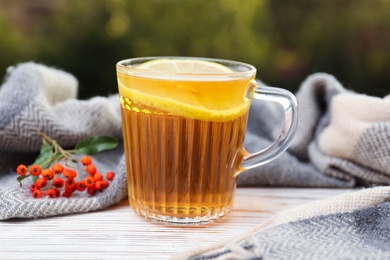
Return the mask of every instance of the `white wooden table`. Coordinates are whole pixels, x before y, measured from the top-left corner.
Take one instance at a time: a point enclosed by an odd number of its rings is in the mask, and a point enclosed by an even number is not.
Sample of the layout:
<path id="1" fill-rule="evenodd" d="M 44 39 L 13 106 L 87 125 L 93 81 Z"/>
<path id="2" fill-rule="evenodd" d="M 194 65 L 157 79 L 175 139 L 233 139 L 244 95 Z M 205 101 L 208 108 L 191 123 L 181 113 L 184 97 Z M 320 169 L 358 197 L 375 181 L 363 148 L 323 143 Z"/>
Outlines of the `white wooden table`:
<path id="1" fill-rule="evenodd" d="M 0 221 L 0 259 L 138 259 L 166 259 L 179 253 L 194 247 L 209 245 L 245 232 L 260 224 L 276 212 L 285 209 L 311 201 L 333 196 L 351 191 L 344 189 L 307 189 L 285 188 L 239 188 L 236 193 L 234 208 L 225 218 L 215 223 L 193 227 L 175 227 L 149 222 L 135 214 L 125 201 L 103 211 L 33 220 L 18 220 Z"/>

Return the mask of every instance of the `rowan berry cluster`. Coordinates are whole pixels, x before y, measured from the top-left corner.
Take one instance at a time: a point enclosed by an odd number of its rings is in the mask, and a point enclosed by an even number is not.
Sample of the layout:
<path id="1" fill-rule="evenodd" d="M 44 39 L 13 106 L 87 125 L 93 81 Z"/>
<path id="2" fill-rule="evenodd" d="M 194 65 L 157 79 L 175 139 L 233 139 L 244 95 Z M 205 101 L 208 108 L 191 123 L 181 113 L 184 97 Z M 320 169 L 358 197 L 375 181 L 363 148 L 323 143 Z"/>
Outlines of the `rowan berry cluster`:
<path id="1" fill-rule="evenodd" d="M 88 194 L 93 195 L 97 192 L 102 191 L 108 187 L 109 183 L 108 181 L 112 181 L 115 175 L 113 171 L 106 172 L 105 179 L 102 173 L 98 172 L 96 167 L 92 162 L 92 158 L 89 156 L 83 156 L 80 161 L 84 168 L 78 170 L 83 170 L 87 173 L 87 177 L 80 179 L 76 170 L 71 168 L 64 167 L 62 163 L 57 163 L 46 169 L 42 169 L 40 165 L 34 164 L 28 168 L 26 165 L 20 164 L 15 171 L 21 176 L 25 176 L 29 174 L 35 178 L 35 182 L 29 186 L 34 198 L 40 198 L 44 196 L 51 198 L 64 197 L 71 197 L 74 192 L 82 192 L 86 190 Z"/>
<path id="2" fill-rule="evenodd" d="M 64 197 L 70 197 L 76 192 L 86 192 L 91 195 L 104 190 L 108 187 L 109 181 L 113 180 L 115 174 L 111 171 L 107 172 L 104 177 L 97 169 L 90 156 L 99 152 L 116 148 L 118 142 L 115 137 L 100 135 L 92 136 L 82 140 L 71 150 L 65 150 L 53 139 L 41 132 L 39 134 L 42 139 L 42 146 L 39 155 L 31 166 L 28 167 L 22 163 L 17 167 L 16 171 L 19 176 L 17 179 L 22 187 L 22 180 L 31 177 L 34 183 L 30 185 L 30 189 L 34 198 L 40 198 L 44 196 L 51 198 Z M 84 155 L 80 160 L 75 154 Z M 80 178 L 85 175 L 88 177 Z"/>

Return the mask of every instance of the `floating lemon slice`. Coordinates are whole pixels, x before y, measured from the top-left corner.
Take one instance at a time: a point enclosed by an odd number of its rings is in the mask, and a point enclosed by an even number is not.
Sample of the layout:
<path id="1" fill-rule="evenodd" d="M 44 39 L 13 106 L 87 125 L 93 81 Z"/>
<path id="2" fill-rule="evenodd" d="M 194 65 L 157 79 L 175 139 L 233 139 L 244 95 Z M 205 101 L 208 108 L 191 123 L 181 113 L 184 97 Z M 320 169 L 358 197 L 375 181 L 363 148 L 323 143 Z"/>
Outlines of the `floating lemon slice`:
<path id="1" fill-rule="evenodd" d="M 141 103 L 142 105 L 174 115 L 213 121 L 224 121 L 231 120 L 246 112 L 249 107 L 249 102 L 244 98 L 246 90 L 251 78 L 239 79 L 235 78 L 223 77 L 216 79 L 213 75 L 224 76 L 230 74 L 234 71 L 224 65 L 199 59 L 158 59 L 143 63 L 135 67 L 131 67 L 128 74 L 118 73 L 119 91 L 121 95 L 136 103 Z M 166 74 L 175 75 L 179 75 L 179 77 L 165 77 Z M 140 76 L 137 72 L 143 71 L 142 75 L 147 76 Z M 148 77 L 148 75 L 155 73 L 154 77 Z M 131 76 L 133 71 L 135 76 Z M 202 75 L 201 79 L 197 76 Z M 161 78 L 157 75 L 163 75 Z M 191 75 L 189 78 L 185 75 Z"/>
<path id="2" fill-rule="evenodd" d="M 199 59 L 158 59 L 156 60 L 148 61 L 136 67 L 139 69 L 144 69 L 158 71 L 164 73 L 192 74 L 214 74 L 229 73 L 234 72 L 230 68 L 215 62 L 207 61 Z"/>

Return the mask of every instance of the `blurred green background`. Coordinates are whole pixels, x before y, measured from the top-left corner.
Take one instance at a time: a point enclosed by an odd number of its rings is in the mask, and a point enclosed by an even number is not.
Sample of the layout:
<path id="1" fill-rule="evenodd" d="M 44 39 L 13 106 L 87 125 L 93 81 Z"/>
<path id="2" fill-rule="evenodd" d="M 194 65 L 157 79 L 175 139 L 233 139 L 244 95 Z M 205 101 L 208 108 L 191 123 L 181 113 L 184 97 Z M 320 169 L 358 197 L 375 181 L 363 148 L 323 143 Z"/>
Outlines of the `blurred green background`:
<path id="1" fill-rule="evenodd" d="M 195 56 L 238 60 L 256 65 L 258 71 L 258 77 L 269 85 L 287 88 L 295 92 L 306 77 L 315 72 L 326 72 L 334 75 L 346 88 L 362 93 L 378 96 L 388 95 L 390 88 L 390 0 L 298 0 L 294 1 L 272 0 L 69 0 L 0 0 L 0 74 L 4 76 L 7 66 L 31 60 L 69 71 L 80 80 L 79 98 L 87 98 L 97 95 L 108 95 L 117 91 L 115 71 L 116 62 L 125 58 L 160 55 Z"/>

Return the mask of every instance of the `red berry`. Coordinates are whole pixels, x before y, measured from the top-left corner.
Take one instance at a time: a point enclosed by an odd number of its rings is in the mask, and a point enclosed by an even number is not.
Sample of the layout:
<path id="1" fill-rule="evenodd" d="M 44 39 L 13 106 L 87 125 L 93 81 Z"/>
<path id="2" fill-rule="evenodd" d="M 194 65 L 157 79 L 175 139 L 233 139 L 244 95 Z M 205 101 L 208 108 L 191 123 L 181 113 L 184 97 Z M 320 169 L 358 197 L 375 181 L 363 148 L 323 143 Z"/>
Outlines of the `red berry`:
<path id="1" fill-rule="evenodd" d="M 94 174 L 93 177 L 95 180 L 95 181 L 102 180 L 103 179 L 103 175 L 100 173 L 98 172 Z"/>
<path id="2" fill-rule="evenodd" d="M 106 176 L 107 180 L 111 180 L 109 181 L 113 180 L 113 179 L 115 175 L 116 174 L 112 171 L 110 171 L 106 173 Z"/>
<path id="3" fill-rule="evenodd" d="M 95 181 L 93 177 L 89 176 L 84 179 L 84 183 L 87 187 L 91 187 L 95 185 Z"/>
<path id="4" fill-rule="evenodd" d="M 71 188 L 71 189 L 75 188 L 76 184 L 75 180 L 73 179 L 68 179 L 65 181 L 65 185 L 67 188 Z"/>
<path id="5" fill-rule="evenodd" d="M 67 191 L 66 191 L 61 195 L 64 197 L 70 198 L 72 195 L 72 193 Z"/>
<path id="6" fill-rule="evenodd" d="M 89 175 L 93 175 L 95 174 L 97 170 L 95 165 L 94 164 L 90 164 L 86 166 L 86 169 L 87 173 L 91 174 Z"/>
<path id="7" fill-rule="evenodd" d="M 64 168 L 62 164 L 58 163 L 56 164 L 55 164 L 51 167 L 52 171 L 56 174 L 59 174 L 63 172 Z"/>
<path id="8" fill-rule="evenodd" d="M 46 196 L 50 198 L 56 198 L 57 196 L 56 197 L 57 192 L 53 189 L 48 189 L 47 191 L 46 189 L 45 196 Z"/>
<path id="9" fill-rule="evenodd" d="M 60 197 L 61 195 L 61 191 L 57 188 L 53 188 L 53 189 L 56 193 L 56 197 Z"/>
<path id="10" fill-rule="evenodd" d="M 26 166 L 22 164 L 21 164 L 17 167 L 16 172 L 21 176 L 25 176 L 27 174 L 28 170 L 27 166 Z"/>
<path id="11" fill-rule="evenodd" d="M 104 186 L 105 188 L 103 181 L 99 180 L 95 182 L 95 186 L 97 190 L 101 191 L 104 190 Z"/>
<path id="12" fill-rule="evenodd" d="M 71 179 L 73 179 L 77 177 L 77 172 L 75 170 L 66 168 L 65 170 L 64 168 L 63 174 L 66 178 Z"/>
<path id="13" fill-rule="evenodd" d="M 35 183 L 34 183 L 30 185 L 30 191 L 32 192 L 37 189 L 40 189 L 40 187 L 37 187 L 39 186 Z"/>
<path id="14" fill-rule="evenodd" d="M 105 187 L 103 188 L 107 188 L 109 186 L 109 182 L 104 180 L 103 179 L 103 183 Z"/>
<path id="15" fill-rule="evenodd" d="M 42 172 L 42 176 L 47 179 L 49 180 L 53 179 L 54 175 L 54 172 L 50 169 L 44 169 Z"/>
<path id="16" fill-rule="evenodd" d="M 32 165 L 30 168 L 30 171 L 31 175 L 35 176 L 39 176 L 40 175 L 42 170 L 40 166 L 35 164 L 36 165 Z"/>
<path id="17" fill-rule="evenodd" d="M 42 196 L 42 191 L 38 189 L 37 189 L 32 192 L 32 196 L 35 198 L 41 198 Z"/>
<path id="18" fill-rule="evenodd" d="M 92 158 L 89 156 L 83 156 L 81 160 L 81 163 L 86 166 L 91 164 L 92 162 Z"/>
<path id="19" fill-rule="evenodd" d="M 97 191 L 97 190 L 95 186 L 95 185 L 88 187 L 87 192 L 89 193 L 87 194 L 94 195 Z"/>
<path id="20" fill-rule="evenodd" d="M 108 186 L 108 182 L 103 180 L 98 180 L 100 181 L 96 181 L 95 186 L 97 189 L 97 190 L 101 191 L 107 188 Z"/>
<path id="21" fill-rule="evenodd" d="M 78 181 L 76 184 L 76 190 L 80 191 L 84 191 L 86 188 L 86 186 L 84 182 L 82 181 Z"/>
<path id="22" fill-rule="evenodd" d="M 52 180 L 54 181 L 52 183 L 54 187 L 59 188 L 63 187 L 64 183 L 63 179 L 59 177 L 56 178 Z"/>
<path id="23" fill-rule="evenodd" d="M 73 187 L 65 187 L 65 191 L 72 194 L 76 189 L 76 185 Z"/>
<path id="24" fill-rule="evenodd" d="M 44 178 L 39 178 L 39 180 L 38 178 L 36 182 L 35 182 L 38 187 L 41 188 L 45 187 L 47 184 L 47 180 Z"/>

